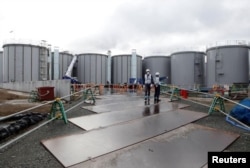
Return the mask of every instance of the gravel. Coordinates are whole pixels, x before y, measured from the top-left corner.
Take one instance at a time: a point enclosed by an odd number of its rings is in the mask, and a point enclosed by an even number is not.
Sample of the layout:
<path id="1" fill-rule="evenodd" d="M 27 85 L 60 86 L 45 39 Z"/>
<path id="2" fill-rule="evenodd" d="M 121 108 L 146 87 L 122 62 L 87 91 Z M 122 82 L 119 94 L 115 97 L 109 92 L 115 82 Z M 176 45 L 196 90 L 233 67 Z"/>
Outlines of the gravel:
<path id="1" fill-rule="evenodd" d="M 1 151 L 0 152 L 0 167 L 5 168 L 55 168 L 61 168 L 63 167 L 50 152 L 45 149 L 41 143 L 41 141 L 49 138 L 82 132 L 83 130 L 76 126 L 70 123 L 66 124 L 61 120 L 55 120 L 28 135 L 22 138 Z M 234 126 L 225 121 L 225 116 L 218 112 L 215 112 L 207 117 L 199 120 L 195 122 L 195 123 L 210 127 L 219 129 L 240 134 L 240 137 L 231 145 L 225 151 L 250 151 L 250 132 L 247 131 Z M 186 104 L 190 104 L 191 106 L 184 109 L 207 113 L 209 108 L 199 105 L 183 100 L 178 100 L 178 102 Z M 67 113 L 68 118 L 75 117 L 92 114 L 92 113 L 88 111 L 81 108 L 81 106 L 79 106 L 71 111 Z M 74 105 L 79 102 L 76 102 L 69 105 L 66 109 Z"/>
<path id="2" fill-rule="evenodd" d="M 194 123 L 198 124 L 226 131 L 226 132 L 230 132 L 235 133 L 240 135 L 241 136 L 224 151 L 238 152 L 237 151 L 245 152 L 249 152 L 250 150 L 250 131 L 247 131 L 243 129 L 232 125 L 226 121 L 226 116 L 223 114 L 219 112 L 212 112 L 209 116 L 199 120 Z M 195 111 L 203 112 L 208 113 L 209 109 L 210 108 L 206 107 L 192 103 L 189 102 L 184 100 L 182 100 L 178 101 L 189 105 L 191 106 L 184 109 Z"/>
<path id="3" fill-rule="evenodd" d="M 41 141 L 49 138 L 82 132 L 83 130 L 69 122 L 66 125 L 63 120 L 55 120 L 42 127 L 28 135 L 22 138 L 13 144 L 8 146 L 0 152 L 0 167 L 3 168 L 46 168 L 44 167 L 53 168 L 61 168 L 63 167 L 55 158 L 52 154 L 45 149 L 41 143 Z M 72 117 L 76 117 L 90 114 L 94 114 L 90 112 L 81 108 L 81 106 L 79 106 L 73 110 L 68 112 L 67 115 L 68 118 Z M 73 106 L 79 102 L 76 102 L 67 107 Z"/>

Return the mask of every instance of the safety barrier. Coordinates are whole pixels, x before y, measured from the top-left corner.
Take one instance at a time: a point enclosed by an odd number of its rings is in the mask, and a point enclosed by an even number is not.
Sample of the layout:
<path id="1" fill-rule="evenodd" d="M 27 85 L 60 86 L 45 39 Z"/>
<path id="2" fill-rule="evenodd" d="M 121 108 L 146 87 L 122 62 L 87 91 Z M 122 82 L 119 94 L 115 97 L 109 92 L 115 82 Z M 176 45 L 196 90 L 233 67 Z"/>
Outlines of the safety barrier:
<path id="1" fill-rule="evenodd" d="M 226 116 L 226 120 L 235 125 L 248 131 L 250 131 L 250 127 L 244 123 L 240 121 L 232 116 L 231 116 L 229 112 L 226 112 L 226 108 L 224 103 L 225 101 L 230 102 L 236 105 L 238 105 L 249 110 L 250 110 L 250 107 L 246 106 L 235 101 L 231 100 L 216 92 L 213 94 L 201 92 L 193 90 L 187 90 L 184 88 L 180 88 L 176 86 L 167 85 L 167 86 L 160 87 L 164 89 L 165 90 L 160 93 L 170 95 L 170 99 L 171 101 L 176 100 L 183 99 L 187 101 L 201 105 L 209 108 L 208 112 L 210 115 L 214 112 L 219 112 L 225 115 Z M 189 93 L 186 94 L 189 94 L 193 96 L 193 97 L 189 98 L 185 97 L 185 99 L 181 94 L 180 90 L 185 90 Z M 213 99 L 207 103 L 209 104 L 200 103 L 199 100 L 197 100 L 203 98 L 211 98 Z M 193 95 L 200 95 L 196 101 L 192 100 L 196 97 Z"/>
<path id="2" fill-rule="evenodd" d="M 113 91 L 122 92 L 132 91 L 137 92 L 142 92 L 143 90 L 143 85 L 139 84 L 128 84 L 130 85 L 124 84 L 112 84 L 111 87 L 112 88 L 115 90 Z"/>
<path id="3" fill-rule="evenodd" d="M 52 101 L 48 101 L 40 105 L 23 110 L 14 114 L 13 114 L 6 116 L 0 118 L 0 121 L 3 121 L 8 119 L 19 114 L 25 113 L 40 107 L 51 104 L 52 105 L 50 113 L 50 119 L 35 127 L 20 135 L 15 138 L 12 139 L 1 146 L 0 145 L 0 150 L 4 149 L 5 148 L 13 143 L 26 136 L 43 126 L 55 120 L 56 119 L 60 119 L 64 120 L 65 124 L 67 124 L 67 118 L 66 113 L 82 104 L 84 100 L 85 97 L 83 96 L 82 95 L 83 101 L 81 101 L 77 104 L 72 107 L 65 110 L 64 107 L 62 100 L 75 94 L 80 94 L 84 95 L 87 91 L 88 90 L 94 89 L 92 88 L 96 86 L 90 85 L 86 85 L 89 86 L 93 86 L 81 90 L 78 92 L 73 93 L 69 95 L 64 96 L 56 99 Z M 92 96 L 94 96 L 93 93 Z"/>
<path id="4" fill-rule="evenodd" d="M 167 85 L 161 85 L 161 94 L 167 94 L 171 96 L 172 94 L 175 98 L 180 99 L 184 99 L 187 101 L 207 107 L 210 109 L 209 112 L 210 116 L 213 112 L 217 111 L 223 114 L 228 118 L 226 119 L 231 119 L 231 121 L 233 121 L 239 125 L 236 125 L 244 129 L 250 131 L 250 127 L 230 115 L 226 110 L 224 106 L 224 100 L 237 104 L 241 106 L 250 110 L 250 107 L 245 106 L 236 102 L 226 98 L 220 95 L 212 95 L 208 93 L 199 92 L 194 90 L 188 90 L 184 88 L 179 88 L 175 86 Z M 0 150 L 4 148 L 25 136 L 56 119 L 60 118 L 64 120 L 65 123 L 67 123 L 67 118 L 66 113 L 83 103 L 83 101 L 80 101 L 79 103 L 72 107 L 66 110 L 62 106 L 63 104 L 61 100 L 68 97 L 75 95 L 79 95 L 90 94 L 94 97 L 95 94 L 91 91 L 98 89 L 99 90 L 104 87 L 103 85 L 87 84 L 74 84 L 72 94 L 61 97 L 52 101 L 49 101 L 45 103 L 13 114 L 0 118 L 0 121 L 4 120 L 11 117 L 40 107 L 45 105 L 52 104 L 51 113 L 51 117 L 48 121 L 44 122 L 36 127 L 13 139 L 8 142 L 0 147 Z M 180 90 L 186 90 L 188 94 L 198 95 L 202 95 L 202 97 L 208 98 L 206 97 L 214 98 L 213 101 L 208 104 L 199 103 L 199 101 L 194 101 L 190 99 L 190 96 L 186 98 L 183 98 L 180 94 Z M 124 90 L 128 89 L 128 87 L 127 86 L 117 85 L 113 85 L 113 89 Z M 62 115 L 62 117 L 60 117 L 55 113 L 57 109 L 61 110 L 59 111 Z M 142 91 L 142 85 L 137 85 L 136 90 Z M 93 93 L 87 93 L 87 89 L 88 90 Z M 82 96 L 83 100 L 85 99 L 86 101 L 86 97 Z M 59 109 L 55 105 L 59 105 Z M 217 106 L 219 103 L 219 109 Z M 77 90 L 81 90 L 79 91 L 77 93 Z M 54 107 L 53 108 L 53 103 L 54 103 Z"/>

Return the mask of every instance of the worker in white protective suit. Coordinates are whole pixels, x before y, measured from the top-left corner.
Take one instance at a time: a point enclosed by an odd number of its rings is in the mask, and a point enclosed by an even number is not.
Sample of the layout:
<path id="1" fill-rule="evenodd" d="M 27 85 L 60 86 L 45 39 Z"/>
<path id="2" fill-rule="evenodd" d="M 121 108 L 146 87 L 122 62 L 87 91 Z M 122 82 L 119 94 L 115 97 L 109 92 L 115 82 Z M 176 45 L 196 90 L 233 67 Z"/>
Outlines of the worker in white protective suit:
<path id="1" fill-rule="evenodd" d="M 146 69 L 146 74 L 144 76 L 145 92 L 145 104 L 147 101 L 149 105 L 150 97 L 150 88 L 153 86 L 154 82 L 153 77 L 150 73 L 150 70 L 148 69 Z"/>
<path id="2" fill-rule="evenodd" d="M 159 99 L 160 93 L 160 76 L 159 78 L 160 73 L 158 72 L 156 72 L 155 75 L 154 84 L 155 88 L 154 101 L 156 103 L 157 103 L 161 100 Z"/>

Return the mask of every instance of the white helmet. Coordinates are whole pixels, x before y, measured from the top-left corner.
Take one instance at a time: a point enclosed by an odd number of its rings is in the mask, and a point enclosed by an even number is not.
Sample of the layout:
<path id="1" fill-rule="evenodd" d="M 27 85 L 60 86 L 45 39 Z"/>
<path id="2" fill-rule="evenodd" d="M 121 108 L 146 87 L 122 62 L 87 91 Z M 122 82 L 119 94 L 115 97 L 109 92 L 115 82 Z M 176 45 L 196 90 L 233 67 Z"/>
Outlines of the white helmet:
<path id="1" fill-rule="evenodd" d="M 146 72 L 150 72 L 150 69 L 146 69 Z"/>
<path id="2" fill-rule="evenodd" d="M 156 71 L 155 75 L 159 75 L 161 73 L 157 72 Z"/>

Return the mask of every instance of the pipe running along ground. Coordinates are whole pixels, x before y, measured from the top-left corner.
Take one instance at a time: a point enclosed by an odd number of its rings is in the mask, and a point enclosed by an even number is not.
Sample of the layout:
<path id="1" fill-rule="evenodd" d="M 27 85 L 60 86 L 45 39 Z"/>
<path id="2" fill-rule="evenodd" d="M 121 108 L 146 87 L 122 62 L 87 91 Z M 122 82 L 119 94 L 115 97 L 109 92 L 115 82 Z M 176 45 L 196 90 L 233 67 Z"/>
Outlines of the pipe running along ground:
<path id="1" fill-rule="evenodd" d="M 13 143 L 26 136 L 38 129 L 47 124 L 56 119 L 56 117 L 54 117 L 49 120 L 44 122 L 36 127 L 28 131 L 13 139 L 9 141 L 1 146 L 0 147 L 0 151 L 4 150 L 4 148 L 5 148 Z M 17 113 L 6 116 L 7 117 L 0 118 L 0 121 L 3 120 L 7 119 L 15 115 L 20 114 L 33 109 L 40 107 L 44 105 L 50 104 L 51 103 L 55 101 L 50 101 L 44 104 L 40 105 L 24 110 L 21 111 Z M 72 94 L 61 97 L 60 99 L 62 99 L 73 95 L 76 94 L 86 91 L 86 90 L 94 88 L 95 87 L 91 87 L 87 88 L 78 92 L 76 92 Z M 81 102 L 66 110 L 65 109 L 65 113 L 66 113 L 83 103 L 82 100 Z"/>

